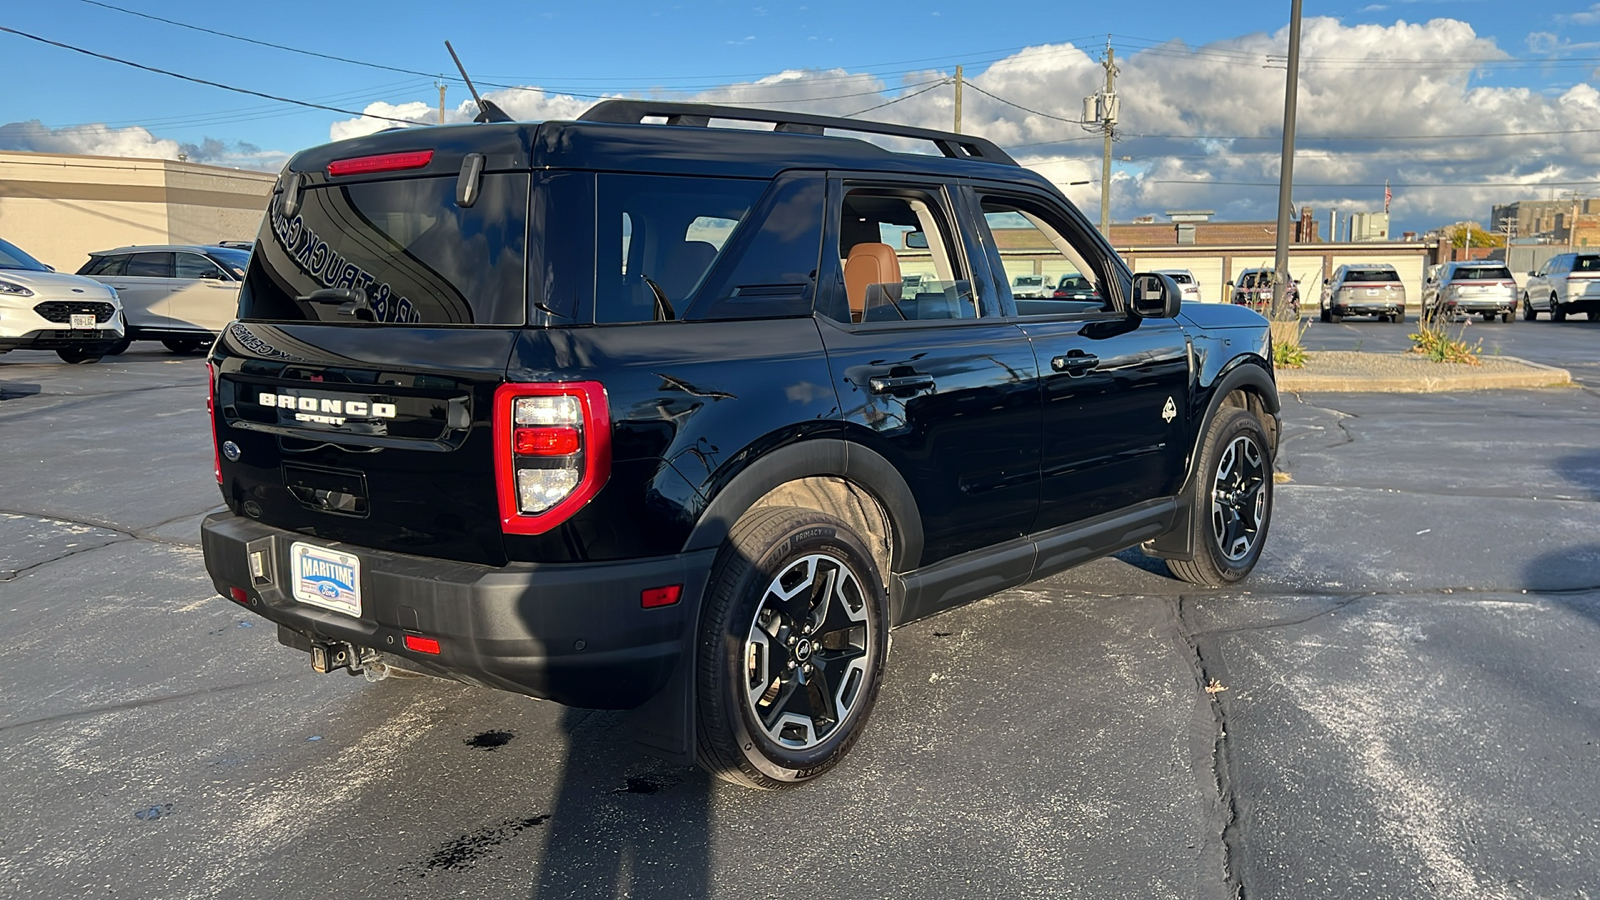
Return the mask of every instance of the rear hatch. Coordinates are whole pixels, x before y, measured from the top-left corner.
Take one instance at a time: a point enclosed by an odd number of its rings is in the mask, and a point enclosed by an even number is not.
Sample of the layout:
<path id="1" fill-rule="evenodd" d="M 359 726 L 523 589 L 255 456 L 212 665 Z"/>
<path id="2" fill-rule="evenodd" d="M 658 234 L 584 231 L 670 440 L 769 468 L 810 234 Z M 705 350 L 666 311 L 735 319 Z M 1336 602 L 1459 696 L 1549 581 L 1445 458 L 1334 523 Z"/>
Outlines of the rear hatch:
<path id="1" fill-rule="evenodd" d="M 401 132 L 306 152 L 285 171 L 259 235 L 241 294 L 239 319 L 225 330 L 213 353 L 219 477 L 232 510 L 264 523 L 332 541 L 488 564 L 505 563 L 493 449 L 493 402 L 518 332 L 527 323 L 526 258 L 529 173 L 511 154 L 489 154 L 491 166 L 464 153 L 395 145 L 431 132 Z"/>

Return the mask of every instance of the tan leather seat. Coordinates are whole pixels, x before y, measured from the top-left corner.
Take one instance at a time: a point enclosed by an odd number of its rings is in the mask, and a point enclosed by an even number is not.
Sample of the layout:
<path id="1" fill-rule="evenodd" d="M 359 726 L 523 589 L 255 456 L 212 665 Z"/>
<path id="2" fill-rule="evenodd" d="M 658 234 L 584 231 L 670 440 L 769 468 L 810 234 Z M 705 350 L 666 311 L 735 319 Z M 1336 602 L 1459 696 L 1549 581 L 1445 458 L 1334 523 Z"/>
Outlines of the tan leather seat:
<path id="1" fill-rule="evenodd" d="M 853 321 L 861 321 L 865 308 L 867 286 L 874 284 L 889 284 L 897 286 L 901 283 L 902 278 L 898 260 L 892 247 L 885 243 L 858 243 L 851 248 L 844 270 L 844 277 Z"/>

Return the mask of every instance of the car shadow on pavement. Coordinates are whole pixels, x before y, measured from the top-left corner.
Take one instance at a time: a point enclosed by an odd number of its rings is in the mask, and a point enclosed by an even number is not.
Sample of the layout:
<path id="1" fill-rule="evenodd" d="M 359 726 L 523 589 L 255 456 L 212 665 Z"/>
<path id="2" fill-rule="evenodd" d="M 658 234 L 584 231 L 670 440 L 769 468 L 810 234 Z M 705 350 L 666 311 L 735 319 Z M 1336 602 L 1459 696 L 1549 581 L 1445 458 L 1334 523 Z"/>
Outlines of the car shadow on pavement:
<path id="1" fill-rule="evenodd" d="M 630 738 L 626 718 L 618 713 L 570 708 L 563 711 L 562 727 L 568 734 L 567 757 L 556 802 L 547 827 L 547 840 L 532 897 L 542 900 L 579 897 L 694 898 L 709 895 L 711 776 L 699 768 L 674 765 L 645 756 Z"/>
<path id="2" fill-rule="evenodd" d="M 1552 599 L 1595 623 L 1600 622 L 1600 559 L 1600 544 L 1590 543 L 1557 547 L 1526 562 L 1522 580 L 1527 591 L 1551 592 Z M 1585 451 L 1556 458 L 1551 462 L 1551 470 L 1582 491 L 1584 500 L 1600 502 L 1600 451 Z"/>

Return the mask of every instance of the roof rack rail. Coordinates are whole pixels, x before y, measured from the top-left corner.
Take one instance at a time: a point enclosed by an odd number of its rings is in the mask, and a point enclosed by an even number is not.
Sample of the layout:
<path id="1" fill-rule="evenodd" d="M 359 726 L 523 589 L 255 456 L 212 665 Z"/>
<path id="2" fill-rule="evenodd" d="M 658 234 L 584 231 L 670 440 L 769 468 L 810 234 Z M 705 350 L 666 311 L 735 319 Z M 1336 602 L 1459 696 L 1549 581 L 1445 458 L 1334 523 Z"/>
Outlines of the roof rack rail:
<path id="1" fill-rule="evenodd" d="M 1016 166 L 1016 162 L 991 141 L 970 135 L 837 117 L 706 104 L 622 99 L 601 101 L 579 117 L 579 121 L 619 124 L 642 124 L 645 117 L 664 117 L 668 126 L 707 127 L 712 118 L 773 123 L 777 132 L 822 135 L 828 128 L 924 140 L 934 143 L 945 157 L 985 161 Z"/>

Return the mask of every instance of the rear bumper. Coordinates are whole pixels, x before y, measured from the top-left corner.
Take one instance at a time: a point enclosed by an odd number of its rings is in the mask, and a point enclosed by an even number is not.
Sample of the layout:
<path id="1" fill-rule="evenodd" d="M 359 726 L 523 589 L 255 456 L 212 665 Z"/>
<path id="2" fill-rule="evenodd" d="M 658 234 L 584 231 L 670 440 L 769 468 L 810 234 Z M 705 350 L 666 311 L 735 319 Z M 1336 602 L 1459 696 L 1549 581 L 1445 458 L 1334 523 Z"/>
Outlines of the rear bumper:
<path id="1" fill-rule="evenodd" d="M 1379 316 L 1405 314 L 1405 304 L 1401 302 L 1375 301 L 1359 301 L 1342 304 L 1334 304 L 1329 307 L 1330 314 L 1342 316 L 1355 316 L 1368 315 Z"/>
<path id="2" fill-rule="evenodd" d="M 315 640 L 341 641 L 403 659 L 402 667 L 580 707 L 622 709 L 637 707 L 666 687 L 681 659 L 691 654 L 699 604 L 716 550 L 639 560 L 581 564 L 513 564 L 502 567 L 469 564 L 321 541 L 225 512 L 208 516 L 201 529 L 207 568 L 217 592 L 227 598 L 232 588 L 244 589 L 249 610 Z M 355 618 L 294 601 L 289 584 L 290 546 L 298 541 L 334 547 L 361 558 L 362 617 Z M 673 584 L 683 585 L 680 602 L 669 607 L 641 608 L 641 591 Z M 437 639 L 441 652 L 435 656 L 405 648 L 407 633 Z M 263 577 L 251 576 L 250 553 L 261 552 L 268 563 Z"/>
<path id="3" fill-rule="evenodd" d="M 1508 313 L 1518 309 L 1518 301 L 1509 295 L 1504 297 L 1460 298 L 1442 301 L 1442 305 L 1444 309 L 1476 314 L 1487 313 Z"/>

